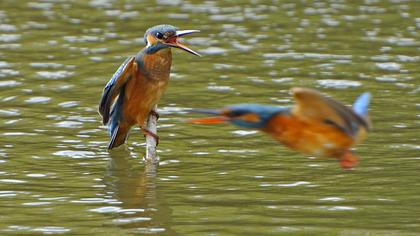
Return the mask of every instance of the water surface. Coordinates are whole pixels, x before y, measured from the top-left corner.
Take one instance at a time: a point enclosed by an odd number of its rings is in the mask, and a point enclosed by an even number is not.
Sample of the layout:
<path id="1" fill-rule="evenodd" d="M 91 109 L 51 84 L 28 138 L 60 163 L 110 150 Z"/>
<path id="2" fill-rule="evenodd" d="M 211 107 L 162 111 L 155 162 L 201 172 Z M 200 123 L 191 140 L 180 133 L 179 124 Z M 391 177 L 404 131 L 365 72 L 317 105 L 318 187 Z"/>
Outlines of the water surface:
<path id="1" fill-rule="evenodd" d="M 116 1 L 103 0 L 81 1 L 22 1 L 2 0 L 0 7 L 0 235 L 58 234 L 69 235 L 140 235 L 145 233 L 163 235 L 415 235 L 420 233 L 419 179 L 420 153 L 419 129 L 420 107 L 420 54 L 418 1 L 270 1 L 248 0 L 234 1 Z M 202 107 L 216 108 L 229 104 L 250 102 L 267 104 L 292 105 L 289 89 L 295 85 L 316 88 L 349 104 L 361 92 L 370 91 L 373 96 L 371 115 L 374 129 L 365 143 L 356 148 L 362 162 L 352 171 L 342 171 L 336 162 L 308 157 L 286 149 L 262 134 L 229 126 L 198 126 L 185 123 L 186 119 L 196 115 L 185 114 L 184 109 Z M 175 51 L 171 83 L 160 105 L 159 133 L 161 137 L 159 167 L 145 165 L 142 159 L 144 152 L 144 139 L 137 129 L 132 131 L 127 147 L 110 152 L 106 150 L 108 139 L 106 128 L 101 125 L 97 107 L 103 86 L 126 57 L 133 55 L 143 47 L 143 33 L 149 26 L 168 22 L 183 29 L 200 29 L 201 33 L 184 40 L 205 56 L 198 58 L 181 51 Z"/>

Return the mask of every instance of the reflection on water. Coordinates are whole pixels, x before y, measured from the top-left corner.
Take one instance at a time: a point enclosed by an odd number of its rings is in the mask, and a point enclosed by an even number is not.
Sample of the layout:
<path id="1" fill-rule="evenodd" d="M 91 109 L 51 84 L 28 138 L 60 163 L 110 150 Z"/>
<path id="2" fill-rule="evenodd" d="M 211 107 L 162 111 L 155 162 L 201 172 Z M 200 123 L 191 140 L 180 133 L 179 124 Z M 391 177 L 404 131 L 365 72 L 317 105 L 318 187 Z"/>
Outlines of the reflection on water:
<path id="1" fill-rule="evenodd" d="M 420 232 L 418 187 L 420 94 L 419 68 L 420 56 L 418 0 L 317 1 L 261 0 L 211 1 L 188 0 L 126 1 L 96 0 L 86 1 L 0 0 L 0 234 L 128 235 L 132 234 L 227 235 L 295 234 L 336 235 L 416 235 Z M 349 104 L 361 92 L 370 91 L 373 96 L 371 115 L 373 130 L 366 141 L 357 147 L 361 160 L 360 165 L 352 171 L 344 172 L 333 162 L 304 156 L 287 149 L 258 132 L 238 129 L 232 126 L 194 126 L 183 122 L 192 115 L 184 113 L 186 109 L 202 107 L 216 108 L 231 104 L 248 102 L 268 104 L 290 105 L 292 101 L 289 91 L 292 86 L 313 87 Z M 144 138 L 137 129 L 132 131 L 126 147 L 112 152 L 106 150 L 108 139 L 106 128 L 101 125 L 97 105 L 104 85 L 124 59 L 143 47 L 143 33 L 149 26 L 168 22 L 183 29 L 200 29 L 201 33 L 183 40 L 205 57 L 197 58 L 174 50 L 174 62 L 169 88 L 160 103 L 159 133 L 161 137 L 159 171 L 143 163 Z"/>
<path id="2" fill-rule="evenodd" d="M 118 206 L 110 207 L 102 207 L 90 210 L 102 213 L 114 213 L 112 223 L 120 227 L 132 229 L 137 233 L 149 233 L 164 232 L 173 235 L 174 233 L 170 226 L 172 211 L 165 202 L 165 197 L 160 195 L 156 185 L 157 177 L 157 166 L 146 162 L 143 170 L 135 169 L 128 160 L 130 155 L 128 150 L 120 149 L 111 152 L 111 158 L 103 180 L 105 185 L 104 192 L 104 198 L 114 199 L 119 202 Z"/>

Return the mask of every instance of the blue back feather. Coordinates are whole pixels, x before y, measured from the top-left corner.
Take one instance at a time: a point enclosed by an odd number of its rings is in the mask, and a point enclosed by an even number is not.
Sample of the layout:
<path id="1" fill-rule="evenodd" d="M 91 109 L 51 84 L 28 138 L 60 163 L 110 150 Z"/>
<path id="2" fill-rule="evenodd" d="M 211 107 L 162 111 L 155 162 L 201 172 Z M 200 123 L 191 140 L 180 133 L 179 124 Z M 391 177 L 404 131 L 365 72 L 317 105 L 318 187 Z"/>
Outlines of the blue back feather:
<path id="1" fill-rule="evenodd" d="M 289 113 L 290 108 L 286 107 L 274 106 L 267 105 L 251 104 L 240 104 L 227 107 L 227 110 L 234 114 L 239 115 L 237 116 L 248 114 L 257 114 L 260 120 L 257 122 L 249 122 L 239 119 L 232 119 L 231 122 L 236 125 L 247 128 L 252 128 L 257 129 L 264 128 L 269 120 L 275 115 L 281 113 Z"/>

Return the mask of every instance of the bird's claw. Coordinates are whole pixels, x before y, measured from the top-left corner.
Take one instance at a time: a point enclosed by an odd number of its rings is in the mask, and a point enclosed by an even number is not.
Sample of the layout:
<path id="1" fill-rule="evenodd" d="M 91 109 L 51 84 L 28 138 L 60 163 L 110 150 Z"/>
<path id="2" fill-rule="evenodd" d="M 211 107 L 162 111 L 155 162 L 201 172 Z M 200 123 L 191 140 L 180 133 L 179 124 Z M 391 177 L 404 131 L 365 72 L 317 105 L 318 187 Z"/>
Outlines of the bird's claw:
<path id="1" fill-rule="evenodd" d="M 350 169 L 354 167 L 358 164 L 359 160 L 359 158 L 350 151 L 346 151 L 339 160 L 340 164 L 343 169 Z"/>
<path id="2" fill-rule="evenodd" d="M 148 135 L 148 136 L 152 136 L 155 140 L 156 142 L 156 146 L 158 146 L 160 139 L 160 137 L 156 134 L 152 132 L 147 129 L 143 128 L 141 128 L 142 131 L 145 137 Z"/>
<path id="3" fill-rule="evenodd" d="M 160 116 L 158 112 L 154 110 L 151 110 L 149 114 L 150 115 L 151 115 L 155 116 L 157 120 L 161 117 Z"/>

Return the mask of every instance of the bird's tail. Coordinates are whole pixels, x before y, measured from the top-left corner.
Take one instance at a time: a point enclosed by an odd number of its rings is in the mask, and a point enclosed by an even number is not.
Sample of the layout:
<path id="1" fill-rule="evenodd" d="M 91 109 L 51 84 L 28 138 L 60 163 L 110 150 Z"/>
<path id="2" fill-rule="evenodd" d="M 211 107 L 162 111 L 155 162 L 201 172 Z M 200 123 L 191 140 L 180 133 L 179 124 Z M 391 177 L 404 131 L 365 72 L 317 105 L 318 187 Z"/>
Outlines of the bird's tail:
<path id="1" fill-rule="evenodd" d="M 355 101 L 353 105 L 353 109 L 355 113 L 364 118 L 367 118 L 368 116 L 368 110 L 371 98 L 371 97 L 370 93 L 366 92 L 362 94 L 355 100 Z"/>
<path id="2" fill-rule="evenodd" d="M 110 117 L 109 126 L 109 131 L 111 138 L 110 143 L 109 141 L 108 149 L 113 149 L 111 148 L 117 147 L 123 144 L 127 138 L 130 128 L 121 124 L 122 109 L 124 94 L 124 90 L 123 88 L 119 96 L 112 109 Z"/>
<path id="3" fill-rule="evenodd" d="M 108 146 L 108 149 L 113 149 L 111 148 L 117 147 L 125 143 L 125 141 L 127 138 L 129 129 L 127 127 L 117 126 L 112 132 L 111 136 L 111 140 Z"/>
<path id="4" fill-rule="evenodd" d="M 353 109 L 356 114 L 362 119 L 362 123 L 358 127 L 358 131 L 355 139 L 357 144 L 358 143 L 359 143 L 365 139 L 367 135 L 368 130 L 371 128 L 371 124 L 369 120 L 368 113 L 369 106 L 371 98 L 371 97 L 370 93 L 366 92 L 365 93 L 361 94 L 355 101 L 353 105 Z"/>

